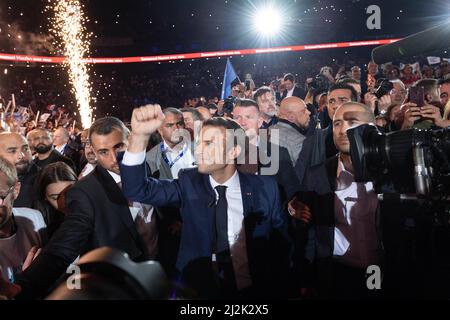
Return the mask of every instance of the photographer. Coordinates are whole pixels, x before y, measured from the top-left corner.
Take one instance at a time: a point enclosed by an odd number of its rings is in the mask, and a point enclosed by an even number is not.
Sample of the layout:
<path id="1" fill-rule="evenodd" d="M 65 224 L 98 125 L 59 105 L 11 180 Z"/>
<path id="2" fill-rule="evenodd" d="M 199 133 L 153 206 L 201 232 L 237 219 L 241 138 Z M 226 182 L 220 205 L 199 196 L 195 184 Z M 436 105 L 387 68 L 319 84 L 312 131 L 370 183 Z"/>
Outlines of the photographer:
<path id="1" fill-rule="evenodd" d="M 367 106 L 371 108 L 376 116 L 381 115 L 385 115 L 389 111 L 393 109 L 398 108 L 403 104 L 407 96 L 407 92 L 405 86 L 401 80 L 393 80 L 381 79 L 378 87 L 374 91 L 374 93 L 368 92 L 364 95 L 364 101 Z M 386 129 L 388 131 L 394 131 L 398 130 L 398 127 L 392 123 L 392 126 L 388 125 Z"/>

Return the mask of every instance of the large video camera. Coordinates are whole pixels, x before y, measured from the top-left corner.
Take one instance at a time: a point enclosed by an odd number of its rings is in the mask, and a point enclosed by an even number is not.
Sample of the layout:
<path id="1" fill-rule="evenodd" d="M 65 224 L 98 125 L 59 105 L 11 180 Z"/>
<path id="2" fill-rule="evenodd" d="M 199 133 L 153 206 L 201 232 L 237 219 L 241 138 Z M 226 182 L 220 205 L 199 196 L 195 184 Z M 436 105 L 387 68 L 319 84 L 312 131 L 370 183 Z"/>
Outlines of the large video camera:
<path id="1" fill-rule="evenodd" d="M 415 200 L 426 199 L 434 201 L 449 201 L 450 188 L 450 129 L 430 130 L 413 129 L 385 134 L 381 133 L 375 125 L 366 124 L 348 130 L 347 134 L 350 141 L 350 152 L 355 174 L 355 180 L 359 182 L 373 181 L 377 193 L 385 196 L 393 196 L 400 199 L 409 200 Z"/>

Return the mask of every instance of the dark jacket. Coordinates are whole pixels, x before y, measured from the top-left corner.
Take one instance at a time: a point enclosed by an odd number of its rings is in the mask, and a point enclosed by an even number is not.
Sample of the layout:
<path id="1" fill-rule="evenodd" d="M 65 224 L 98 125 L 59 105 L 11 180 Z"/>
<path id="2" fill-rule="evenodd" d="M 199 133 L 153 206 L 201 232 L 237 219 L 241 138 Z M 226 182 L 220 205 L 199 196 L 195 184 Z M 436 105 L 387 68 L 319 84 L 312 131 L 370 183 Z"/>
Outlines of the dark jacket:
<path id="1" fill-rule="evenodd" d="M 213 251 L 212 244 L 214 239 L 213 230 L 215 211 L 214 207 L 215 193 L 209 182 L 209 175 L 200 174 L 196 168 L 183 170 L 179 174 L 179 178 L 175 180 L 159 180 L 146 178 L 145 164 L 137 166 L 121 166 L 123 189 L 127 197 L 132 200 L 159 206 L 171 205 L 180 207 L 183 221 L 180 249 L 177 261 L 177 268 L 180 272 L 182 282 L 195 290 L 201 298 L 212 298 L 211 294 L 215 293 L 211 258 Z M 282 213 L 277 185 L 273 178 L 239 173 L 244 211 L 244 226 L 246 234 L 247 253 L 250 272 L 255 292 L 263 297 L 273 296 L 278 297 L 284 293 L 277 289 L 283 284 L 279 281 L 287 274 L 289 260 L 289 242 L 287 232 L 287 217 Z"/>
<path id="2" fill-rule="evenodd" d="M 298 98 L 305 99 L 306 95 L 306 93 L 302 88 L 295 86 L 292 97 L 293 96 L 298 97 Z M 284 90 L 282 94 L 278 93 L 276 94 L 277 96 L 277 100 L 281 102 L 287 96 L 288 90 Z"/>
<path id="3" fill-rule="evenodd" d="M 127 201 L 119 187 L 109 173 L 102 166 L 96 166 L 94 172 L 78 182 L 68 191 L 66 202 L 69 213 L 48 244 L 28 269 L 17 279 L 17 283 L 22 286 L 22 292 L 19 298 L 30 298 L 43 295 L 65 271 L 70 264 L 78 257 L 94 249 L 106 246 L 118 249 L 127 253 L 132 260 L 138 261 L 144 259 L 141 240 L 131 215 Z"/>
<path id="4" fill-rule="evenodd" d="M 37 158 L 34 159 L 33 162 L 39 169 L 43 169 L 46 166 L 53 163 L 59 162 L 63 162 L 70 166 L 74 171 L 76 173 L 77 173 L 77 169 L 73 161 L 67 157 L 62 155 L 57 151 L 56 150 L 52 150 L 52 151 L 47 159 L 43 160 L 42 161 Z"/>
<path id="5" fill-rule="evenodd" d="M 19 207 L 33 208 L 33 204 L 34 202 L 35 196 L 33 188 L 34 188 L 34 184 L 39 168 L 32 162 L 26 174 L 19 176 L 19 181 L 21 184 L 20 192 L 17 199 L 14 202 L 14 207 L 21 208 Z"/>

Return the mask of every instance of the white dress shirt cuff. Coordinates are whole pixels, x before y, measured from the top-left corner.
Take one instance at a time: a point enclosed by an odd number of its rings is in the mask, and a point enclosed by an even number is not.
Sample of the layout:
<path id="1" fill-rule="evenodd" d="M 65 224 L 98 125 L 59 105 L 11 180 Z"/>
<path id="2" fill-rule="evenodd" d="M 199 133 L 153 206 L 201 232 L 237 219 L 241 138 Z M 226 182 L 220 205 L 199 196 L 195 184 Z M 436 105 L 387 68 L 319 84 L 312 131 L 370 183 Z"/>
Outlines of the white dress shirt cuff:
<path id="1" fill-rule="evenodd" d="M 137 153 L 133 153 L 126 151 L 123 158 L 122 163 L 123 165 L 128 166 L 135 166 L 143 164 L 145 160 L 146 155 L 145 151 L 144 151 Z"/>

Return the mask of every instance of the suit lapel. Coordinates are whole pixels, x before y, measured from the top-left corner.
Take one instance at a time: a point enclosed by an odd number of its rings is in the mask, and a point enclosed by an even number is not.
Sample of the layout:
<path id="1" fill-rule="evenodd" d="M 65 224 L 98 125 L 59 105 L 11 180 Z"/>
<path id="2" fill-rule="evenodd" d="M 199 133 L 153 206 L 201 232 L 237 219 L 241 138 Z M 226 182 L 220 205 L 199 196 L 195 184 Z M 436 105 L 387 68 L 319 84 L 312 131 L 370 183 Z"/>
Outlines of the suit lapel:
<path id="1" fill-rule="evenodd" d="M 109 201 L 120 208 L 120 211 L 113 213 L 118 214 L 124 224 L 130 232 L 135 241 L 138 240 L 138 236 L 136 228 L 130 212 L 129 205 L 127 200 L 119 187 L 109 173 L 105 169 L 98 165 L 94 171 L 94 173 L 97 177 L 101 184 L 104 188 Z"/>
<path id="2" fill-rule="evenodd" d="M 250 213 L 254 211 L 254 199 L 255 199 L 253 187 L 251 185 L 246 175 L 239 172 L 239 177 L 241 190 L 243 207 L 243 212 L 244 218 L 247 218 Z"/>

